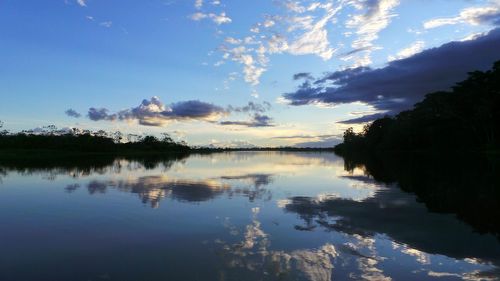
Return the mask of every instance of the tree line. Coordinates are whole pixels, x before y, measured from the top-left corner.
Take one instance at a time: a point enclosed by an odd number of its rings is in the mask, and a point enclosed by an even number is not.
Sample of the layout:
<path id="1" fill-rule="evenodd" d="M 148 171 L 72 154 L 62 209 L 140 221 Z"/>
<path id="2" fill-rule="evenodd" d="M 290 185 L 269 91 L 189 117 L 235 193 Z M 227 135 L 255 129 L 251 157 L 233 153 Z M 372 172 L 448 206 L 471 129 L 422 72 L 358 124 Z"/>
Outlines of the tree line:
<path id="1" fill-rule="evenodd" d="M 468 78 L 462 82 L 458 83 L 449 91 L 441 91 L 428 94 L 422 102 L 416 104 L 412 110 L 404 111 L 393 117 L 386 116 L 364 126 L 362 132 L 357 133 L 351 128 L 345 131 L 343 138 L 343 142 L 335 147 L 335 152 L 346 153 L 354 151 L 369 151 L 442 150 L 498 150 L 500 146 L 500 61 L 497 61 L 491 70 L 485 71 L 476 71 L 469 73 Z"/>
<path id="2" fill-rule="evenodd" d="M 13 150 L 43 150 L 66 151 L 89 152 L 104 152 L 108 153 L 119 152 L 152 151 L 157 152 L 185 152 L 190 149 L 185 142 L 175 142 L 169 134 L 163 133 L 161 137 L 157 137 L 149 135 L 145 136 L 130 134 L 124 134 L 121 132 L 107 132 L 103 130 L 96 131 L 77 129 L 79 128 L 59 129 L 54 125 L 50 125 L 32 130 L 27 130 L 16 133 L 12 133 L 6 130 L 2 130 L 4 123 L 0 121 L 0 149 L 4 151 Z"/>

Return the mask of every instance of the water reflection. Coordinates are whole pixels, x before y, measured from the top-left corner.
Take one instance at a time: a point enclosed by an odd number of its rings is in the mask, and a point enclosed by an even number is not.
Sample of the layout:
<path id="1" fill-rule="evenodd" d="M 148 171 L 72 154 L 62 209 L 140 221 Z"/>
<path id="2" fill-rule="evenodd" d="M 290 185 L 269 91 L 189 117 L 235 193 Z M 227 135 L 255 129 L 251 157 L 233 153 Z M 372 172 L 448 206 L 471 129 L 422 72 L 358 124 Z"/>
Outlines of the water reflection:
<path id="1" fill-rule="evenodd" d="M 347 171 L 361 170 L 373 181 L 387 185 L 395 184 L 402 190 L 416 194 L 419 201 L 424 203 L 428 209 L 434 212 L 455 214 L 461 219 L 474 226 L 475 230 L 484 233 L 491 233 L 500 238 L 500 224 L 497 220 L 500 216 L 500 157 L 492 155 L 488 156 L 475 154 L 431 155 L 414 154 L 410 155 L 373 155 L 369 156 L 363 155 L 349 155 L 345 157 L 344 168 Z"/>
<path id="2" fill-rule="evenodd" d="M 97 280 L 103 276 L 110 280 L 300 280 L 499 280 L 500 246 L 495 217 L 499 209 L 497 162 L 481 160 L 411 158 L 411 160 L 350 158 L 343 159 L 330 153 L 255 153 L 239 152 L 152 159 L 109 159 L 73 161 L 49 160 L 46 165 L 24 161 L 0 162 L 0 245 L 0 280 Z M 124 263 L 137 265 L 128 268 Z"/>
<path id="3" fill-rule="evenodd" d="M 296 250 L 291 252 L 271 250 L 270 247 L 269 235 L 265 233 L 258 218 L 259 208 L 252 208 L 252 222 L 246 226 L 243 236 L 243 240 L 232 244 L 219 240 L 214 241 L 222 247 L 219 256 L 226 267 L 221 274 L 231 280 L 310 280 L 323 281 L 332 280 L 333 260 L 338 254 L 334 246 L 328 243 L 316 250 Z M 230 229 L 233 228 L 229 225 L 225 225 Z M 240 272 L 245 270 L 245 275 Z"/>
<path id="4" fill-rule="evenodd" d="M 158 208 L 161 201 L 167 198 L 169 198 L 183 202 L 201 202 L 213 199 L 224 194 L 230 196 L 240 195 L 248 197 L 250 201 L 260 199 L 271 200 L 272 196 L 270 192 L 261 187 L 271 182 L 271 175 L 255 175 L 254 174 L 234 177 L 223 177 L 219 179 L 208 179 L 201 181 L 193 181 L 173 179 L 162 175 L 133 178 L 129 178 L 124 180 L 112 180 L 104 181 L 92 180 L 85 186 L 90 194 L 105 194 L 109 188 L 128 193 L 137 194 L 144 204 L 149 204 L 154 208 Z M 254 188 L 244 187 L 236 187 L 232 188 L 226 181 L 243 180 L 250 183 Z M 76 192 L 81 186 L 78 184 L 70 184 L 65 188 L 68 193 Z"/>

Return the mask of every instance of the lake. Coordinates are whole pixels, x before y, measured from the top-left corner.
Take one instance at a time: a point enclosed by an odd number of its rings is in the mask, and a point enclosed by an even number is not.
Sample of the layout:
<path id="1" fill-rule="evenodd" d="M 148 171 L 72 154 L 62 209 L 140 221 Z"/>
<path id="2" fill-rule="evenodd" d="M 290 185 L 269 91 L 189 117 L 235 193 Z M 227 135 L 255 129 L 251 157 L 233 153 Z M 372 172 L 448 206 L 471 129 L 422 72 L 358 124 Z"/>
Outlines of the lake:
<path id="1" fill-rule="evenodd" d="M 400 162 L 388 168 L 387 164 L 351 162 L 331 153 L 289 152 L 233 152 L 198 155 L 168 159 L 108 159 L 102 160 L 84 159 L 35 163 L 27 161 L 0 164 L 0 281 L 119 280 L 375 280 L 500 280 L 500 241 L 498 237 L 497 170 L 491 170 L 491 164 L 474 172 L 478 164 L 452 166 L 429 160 L 427 165 L 416 164 L 405 170 Z M 383 167 L 395 173 L 391 175 L 379 170 Z M 469 190 L 462 193 L 461 184 Z M 432 169 L 432 173 L 421 169 Z"/>

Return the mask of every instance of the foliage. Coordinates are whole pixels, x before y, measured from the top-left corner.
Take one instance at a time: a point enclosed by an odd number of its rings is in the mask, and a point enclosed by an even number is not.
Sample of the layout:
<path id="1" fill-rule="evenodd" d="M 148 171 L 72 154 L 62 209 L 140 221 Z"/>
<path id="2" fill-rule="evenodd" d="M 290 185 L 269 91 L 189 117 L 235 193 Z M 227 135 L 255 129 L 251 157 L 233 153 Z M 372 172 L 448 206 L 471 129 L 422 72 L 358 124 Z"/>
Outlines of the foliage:
<path id="1" fill-rule="evenodd" d="M 500 61 L 497 61 L 491 70 L 485 72 L 477 71 L 469 73 L 468 79 L 457 84 L 449 91 L 442 91 L 428 94 L 422 102 L 416 104 L 412 110 L 404 111 L 393 117 L 386 116 L 365 126 L 363 131 L 357 134 L 350 128 L 344 133 L 344 142 L 336 147 L 337 152 L 354 150 L 363 151 L 398 150 L 467 150 L 498 149 L 500 145 L 500 97 Z"/>
<path id="2" fill-rule="evenodd" d="M 59 129 L 53 125 L 44 127 L 20 132 L 15 134 L 4 131 L 0 134 L 0 149 L 4 151 L 9 150 L 49 150 L 66 151 L 89 152 L 101 152 L 112 153 L 142 151 L 167 152 L 171 151 L 184 152 L 190 149 L 184 142 L 179 143 L 174 141 L 168 134 L 164 134 L 161 140 L 153 136 L 147 136 L 127 135 L 126 137 L 120 132 L 109 133 L 105 131 L 101 130 L 95 132 L 75 128 L 67 129 Z"/>

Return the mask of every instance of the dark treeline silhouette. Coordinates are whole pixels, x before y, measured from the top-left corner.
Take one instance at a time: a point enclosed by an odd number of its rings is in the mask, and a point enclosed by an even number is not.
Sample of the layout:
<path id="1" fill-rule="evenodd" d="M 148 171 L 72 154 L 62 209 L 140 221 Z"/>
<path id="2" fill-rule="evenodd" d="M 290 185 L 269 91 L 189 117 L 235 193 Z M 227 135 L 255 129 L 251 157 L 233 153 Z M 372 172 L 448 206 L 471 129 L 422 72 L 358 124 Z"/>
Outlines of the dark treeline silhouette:
<path id="1" fill-rule="evenodd" d="M 19 154 L 21 150 L 32 152 L 29 154 L 43 154 L 44 151 L 64 153 L 78 152 L 115 154 L 152 152 L 157 153 L 187 153 L 190 148 L 183 142 L 176 142 L 167 134 L 162 134 L 163 138 L 158 138 L 154 136 L 123 135 L 121 132 L 108 133 L 102 130 L 94 132 L 86 130 L 74 129 L 69 129 L 61 130 L 52 125 L 40 129 L 11 133 L 5 130 L 0 132 L 0 150 L 5 158 L 9 154 Z M 0 130 L 2 125 L 0 122 Z"/>
<path id="2" fill-rule="evenodd" d="M 333 152 L 333 148 L 328 148 L 306 147 L 279 146 L 281 147 L 250 147 L 246 148 L 230 147 L 196 147 L 192 148 L 192 152 L 200 153 L 229 152 L 239 152 L 243 151 L 254 152 L 271 152 L 275 151 L 292 152 Z"/>
<path id="3" fill-rule="evenodd" d="M 136 169 L 136 166 L 130 167 L 123 166 L 120 160 L 125 160 L 129 163 L 134 163 L 147 170 L 155 169 L 161 166 L 165 169 L 170 168 L 176 161 L 182 161 L 189 155 L 178 153 L 159 153 L 155 154 L 145 153 L 132 153 L 116 154 L 110 153 L 86 154 L 85 157 L 67 157 L 75 155 L 63 153 L 58 153 L 22 154 L 17 153 L 5 156 L 0 153 L 0 184 L 2 181 L 2 177 L 11 172 L 15 172 L 23 174 L 29 174 L 46 173 L 54 176 L 63 175 L 70 175 L 74 177 L 96 174 L 103 174 L 110 170 L 117 171 L 123 169 Z"/>
<path id="4" fill-rule="evenodd" d="M 161 139 L 154 136 L 143 136 L 132 134 L 124 134 L 118 131 L 111 133 L 102 130 L 96 131 L 82 130 L 77 128 L 59 129 L 53 125 L 33 130 L 28 130 L 17 133 L 12 133 L 6 130 L 2 130 L 2 123 L 0 120 L 0 157 L 5 157 L 11 155 L 17 154 L 28 151 L 31 156 L 41 155 L 41 157 L 46 156 L 47 152 L 51 153 L 55 151 L 60 154 L 75 152 L 116 154 L 131 153 L 190 153 L 188 152 L 203 153 L 241 151 L 330 151 L 333 148 L 293 147 L 288 146 L 280 147 L 250 147 L 246 148 L 230 147 L 190 147 L 184 141 L 178 142 L 174 141 L 167 133 L 163 133 Z"/>
<path id="5" fill-rule="evenodd" d="M 480 233 L 492 233 L 500 239 L 500 225 L 498 221 L 500 214 L 500 158 L 495 155 L 486 155 L 474 153 L 463 153 L 459 155 L 455 153 L 437 155 L 426 153 L 407 153 L 403 154 L 397 153 L 387 153 L 382 156 L 375 154 L 352 154 L 344 155 L 344 165 L 346 171 L 352 171 L 356 167 L 364 170 L 367 176 L 371 177 L 376 181 L 388 185 L 395 184 L 404 191 L 414 193 L 420 202 L 424 203 L 430 211 L 441 213 L 451 213 L 471 225 Z"/>
<path id="6" fill-rule="evenodd" d="M 336 146 L 335 150 L 340 153 L 347 153 L 351 151 L 426 150 L 492 150 L 500 148 L 500 60 L 494 64 L 493 69 L 485 72 L 479 71 L 471 72 L 466 80 L 457 84 L 448 92 L 443 91 L 428 94 L 422 102 L 416 104 L 412 110 L 404 111 L 393 117 L 386 116 L 365 126 L 361 133 L 355 133 L 351 127 L 344 134 L 344 142 Z"/>

